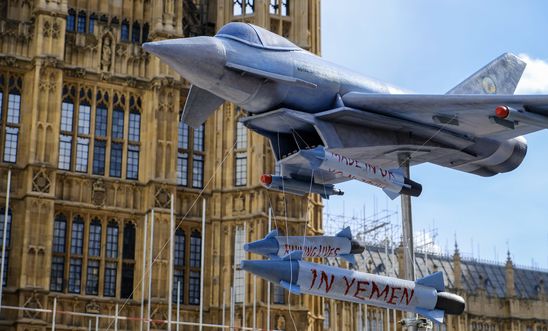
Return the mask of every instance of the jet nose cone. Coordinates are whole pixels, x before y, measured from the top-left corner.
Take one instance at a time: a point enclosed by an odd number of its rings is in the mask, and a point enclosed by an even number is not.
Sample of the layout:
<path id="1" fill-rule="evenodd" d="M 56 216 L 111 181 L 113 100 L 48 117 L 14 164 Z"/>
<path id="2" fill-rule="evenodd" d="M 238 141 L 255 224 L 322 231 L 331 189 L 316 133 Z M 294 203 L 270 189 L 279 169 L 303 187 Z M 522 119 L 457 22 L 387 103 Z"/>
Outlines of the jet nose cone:
<path id="1" fill-rule="evenodd" d="M 195 37 L 187 38 L 173 39 L 144 43 L 142 47 L 146 51 L 155 55 L 174 69 L 186 79 L 202 88 L 206 88 L 214 83 L 214 80 L 219 79 L 222 75 L 226 61 L 226 51 L 221 41 L 213 37 Z"/>
<path id="2" fill-rule="evenodd" d="M 268 280 L 274 283 L 278 283 L 282 280 L 292 283 L 298 281 L 299 265 L 297 261 L 268 260 L 243 260 L 239 263 L 241 269 L 254 274 L 260 277 Z"/>

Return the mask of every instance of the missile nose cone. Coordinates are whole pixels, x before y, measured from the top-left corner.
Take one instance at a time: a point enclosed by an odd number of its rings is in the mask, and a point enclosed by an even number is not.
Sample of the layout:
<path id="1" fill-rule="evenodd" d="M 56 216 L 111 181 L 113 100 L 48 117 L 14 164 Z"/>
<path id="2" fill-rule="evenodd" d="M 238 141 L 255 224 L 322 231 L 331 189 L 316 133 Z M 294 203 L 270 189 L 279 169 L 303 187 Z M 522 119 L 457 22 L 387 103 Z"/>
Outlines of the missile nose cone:
<path id="1" fill-rule="evenodd" d="M 202 88 L 207 88 L 211 86 L 222 76 L 226 62 L 226 51 L 223 44 L 219 39 L 212 37 L 195 37 L 187 38 L 171 39 L 144 43 L 142 46 L 145 51 L 153 54 L 169 65 L 190 82 Z"/>
<path id="2" fill-rule="evenodd" d="M 463 313 L 465 308 L 465 303 L 464 299 L 460 296 L 452 293 L 446 292 L 437 292 L 437 300 L 435 308 L 443 310 L 448 314 L 455 315 L 459 315 Z"/>
<path id="3" fill-rule="evenodd" d="M 259 254 L 264 256 L 277 255 L 279 249 L 279 245 L 276 239 L 272 238 L 266 238 L 268 239 L 263 239 L 253 242 L 244 244 L 244 250 L 248 252 Z"/>
<path id="4" fill-rule="evenodd" d="M 283 280 L 290 283 L 294 283 L 297 282 L 299 273 L 299 265 L 298 261 L 272 260 L 242 260 L 240 263 L 240 268 L 246 271 L 277 284 Z"/>

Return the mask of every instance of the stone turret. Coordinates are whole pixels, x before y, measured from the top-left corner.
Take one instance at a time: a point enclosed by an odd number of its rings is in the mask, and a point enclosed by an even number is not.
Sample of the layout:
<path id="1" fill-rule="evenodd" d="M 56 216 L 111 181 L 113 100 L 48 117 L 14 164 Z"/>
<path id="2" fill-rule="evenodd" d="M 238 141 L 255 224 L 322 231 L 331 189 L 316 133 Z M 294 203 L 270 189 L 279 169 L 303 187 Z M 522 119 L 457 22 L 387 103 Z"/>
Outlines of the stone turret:
<path id="1" fill-rule="evenodd" d="M 507 253 L 506 269 L 505 273 L 506 285 L 506 293 L 508 297 L 513 297 L 515 296 L 515 292 L 514 273 L 513 264 L 511 258 L 509 250 Z"/>
<path id="2" fill-rule="evenodd" d="M 455 250 L 453 256 L 453 262 L 455 282 L 455 287 L 459 290 L 463 288 L 462 285 L 462 271 L 461 260 L 460 251 L 459 251 L 457 243 L 455 239 Z"/>

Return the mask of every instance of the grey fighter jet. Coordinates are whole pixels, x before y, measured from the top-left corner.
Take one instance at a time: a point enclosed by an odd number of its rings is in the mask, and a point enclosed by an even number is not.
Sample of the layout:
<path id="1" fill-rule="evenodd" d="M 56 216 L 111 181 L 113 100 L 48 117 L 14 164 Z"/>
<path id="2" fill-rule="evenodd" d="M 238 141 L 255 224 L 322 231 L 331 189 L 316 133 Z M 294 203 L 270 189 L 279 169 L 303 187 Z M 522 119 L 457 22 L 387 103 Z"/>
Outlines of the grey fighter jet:
<path id="1" fill-rule="evenodd" d="M 392 199 L 399 194 L 420 195 L 421 185 L 403 177 L 399 167 L 402 160 L 409 160 L 411 165 L 427 162 L 482 176 L 491 176 L 517 168 L 526 156 L 527 144 L 522 135 L 548 127 L 548 95 L 512 95 L 525 68 L 525 63 L 512 54 L 503 54 L 444 95 L 407 94 L 395 87 L 363 76 L 327 61 L 298 47 L 286 39 L 260 27 L 244 23 L 229 23 L 220 29 L 216 36 L 187 38 L 145 43 L 143 47 L 171 66 L 192 84 L 181 119 L 195 128 L 200 125 L 226 100 L 246 110 L 249 115 L 242 121 L 248 128 L 268 138 L 283 176 L 262 176 L 265 185 L 280 190 L 291 188 L 291 193 L 304 194 L 312 191 L 327 197 L 332 194 L 343 194 L 332 185 L 351 179 L 356 179 L 382 188 Z"/>

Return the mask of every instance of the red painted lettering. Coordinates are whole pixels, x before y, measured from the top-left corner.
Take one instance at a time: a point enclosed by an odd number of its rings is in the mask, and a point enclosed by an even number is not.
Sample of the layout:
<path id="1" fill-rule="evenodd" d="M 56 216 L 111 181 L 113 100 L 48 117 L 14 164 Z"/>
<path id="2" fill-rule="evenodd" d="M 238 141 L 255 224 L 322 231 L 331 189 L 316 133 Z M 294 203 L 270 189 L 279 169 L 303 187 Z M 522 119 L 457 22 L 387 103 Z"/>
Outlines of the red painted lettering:
<path id="1" fill-rule="evenodd" d="M 371 293 L 369 297 L 369 299 L 372 299 L 376 292 L 377 295 L 375 299 L 378 299 L 382 297 L 384 293 L 384 297 L 383 300 L 386 301 L 386 298 L 389 292 L 389 287 L 387 284 L 385 287 L 382 292 L 381 292 L 379 288 L 375 282 L 372 282 L 372 288 Z"/>
<path id="2" fill-rule="evenodd" d="M 356 292 L 354 293 L 354 297 L 360 299 L 360 300 L 364 300 L 366 298 L 359 296 L 360 292 L 364 292 L 366 289 L 366 287 L 362 287 L 362 285 L 369 285 L 369 282 L 367 281 L 358 281 L 357 284 L 356 288 Z"/>
<path id="3" fill-rule="evenodd" d="M 390 304 L 396 304 L 396 302 L 394 302 L 394 299 L 398 299 L 400 297 L 396 296 L 396 294 L 395 292 L 402 289 L 399 287 L 395 287 L 391 288 L 391 294 L 390 298 L 387 303 Z"/>
<path id="4" fill-rule="evenodd" d="M 312 288 L 316 280 L 317 276 L 317 270 L 315 269 L 311 269 L 312 274 L 313 276 L 312 281 L 309 288 L 310 289 Z"/>
<path id="5" fill-rule="evenodd" d="M 401 304 L 405 297 L 405 304 L 408 305 L 409 305 L 413 297 L 414 293 L 414 289 L 411 289 L 409 295 L 409 290 L 406 288 L 404 288 L 403 291 L 402 298 L 401 296 L 400 302 Z"/>
<path id="6" fill-rule="evenodd" d="M 387 171 L 381 168 L 379 168 L 380 172 L 382 177 L 386 177 L 387 173 Z"/>
<path id="7" fill-rule="evenodd" d="M 321 273 L 321 279 L 318 289 L 320 289 L 325 280 L 325 293 L 329 293 L 329 291 L 330 291 L 334 281 L 334 275 L 331 275 L 331 280 L 329 281 L 327 273 L 326 274 L 323 270 Z"/>
<path id="8" fill-rule="evenodd" d="M 351 287 L 354 283 L 355 282 L 355 278 L 352 278 L 352 282 L 349 283 L 347 278 L 346 277 L 345 275 L 343 278 L 345 280 L 346 286 L 345 292 L 344 295 L 347 295 Z"/>

